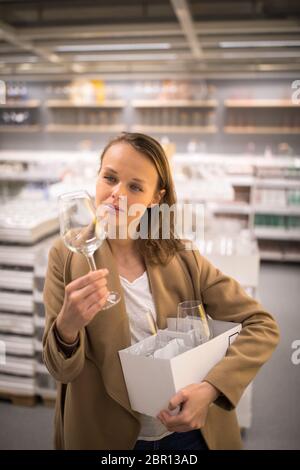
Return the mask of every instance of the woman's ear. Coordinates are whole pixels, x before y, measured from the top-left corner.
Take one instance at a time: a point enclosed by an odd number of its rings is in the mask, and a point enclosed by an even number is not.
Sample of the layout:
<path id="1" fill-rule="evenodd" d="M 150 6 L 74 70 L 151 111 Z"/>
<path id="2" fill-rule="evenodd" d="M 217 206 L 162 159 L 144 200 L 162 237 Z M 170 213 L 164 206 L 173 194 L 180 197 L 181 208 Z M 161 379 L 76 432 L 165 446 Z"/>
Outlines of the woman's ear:
<path id="1" fill-rule="evenodd" d="M 166 193 L 166 191 L 165 189 L 161 189 L 153 198 L 151 203 L 150 203 L 148 207 L 154 207 L 158 205 Z"/>
<path id="2" fill-rule="evenodd" d="M 148 208 L 152 208 L 159 204 L 166 192 L 166 190 L 165 189 L 161 189 L 153 198 L 152 201 L 148 206 Z"/>

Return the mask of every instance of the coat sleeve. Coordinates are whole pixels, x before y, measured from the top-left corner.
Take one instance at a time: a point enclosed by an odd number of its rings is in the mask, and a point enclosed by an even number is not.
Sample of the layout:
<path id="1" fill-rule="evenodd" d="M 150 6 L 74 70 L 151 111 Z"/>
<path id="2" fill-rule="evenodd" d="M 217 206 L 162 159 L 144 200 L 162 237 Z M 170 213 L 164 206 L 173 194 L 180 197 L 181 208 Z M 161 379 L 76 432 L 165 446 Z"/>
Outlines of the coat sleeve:
<path id="1" fill-rule="evenodd" d="M 279 340 L 279 332 L 277 324 L 271 315 L 254 299 L 248 295 L 238 282 L 222 273 L 197 251 L 193 251 L 197 261 L 201 294 L 206 311 L 211 317 L 217 320 L 234 322 L 242 324 L 242 329 L 238 337 L 233 344 L 229 347 L 225 357 L 208 373 L 204 380 L 215 386 L 221 393 L 215 403 L 225 409 L 229 410 L 236 407 L 247 385 L 252 381 L 262 365 L 269 359 Z"/>
<path id="2" fill-rule="evenodd" d="M 58 344 L 55 333 L 55 325 L 57 316 L 63 305 L 65 293 L 64 272 L 64 263 L 62 253 L 62 243 L 58 238 L 54 243 L 49 252 L 48 265 L 43 294 L 45 309 L 46 320 L 43 338 L 43 356 L 44 362 L 48 370 L 55 380 L 64 383 L 72 382 L 80 373 L 83 367 L 85 358 L 84 351 L 84 345 L 85 337 L 84 330 L 80 331 L 79 338 L 79 343 L 75 352 L 69 358 L 64 354 Z"/>

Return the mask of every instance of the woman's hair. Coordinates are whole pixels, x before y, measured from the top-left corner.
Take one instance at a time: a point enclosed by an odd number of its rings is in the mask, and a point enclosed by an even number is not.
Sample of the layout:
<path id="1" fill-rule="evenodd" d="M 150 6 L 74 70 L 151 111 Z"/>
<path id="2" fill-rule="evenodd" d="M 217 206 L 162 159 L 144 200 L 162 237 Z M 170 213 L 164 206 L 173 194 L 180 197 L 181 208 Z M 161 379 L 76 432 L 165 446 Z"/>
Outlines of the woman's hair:
<path id="1" fill-rule="evenodd" d="M 159 177 L 157 191 L 165 189 L 165 193 L 162 198 L 159 204 L 163 204 L 170 207 L 176 204 L 176 194 L 169 164 L 167 157 L 160 143 L 150 136 L 139 133 L 131 133 L 123 132 L 122 134 L 112 139 L 105 147 L 101 155 L 99 172 L 100 172 L 103 158 L 106 152 L 112 145 L 124 142 L 130 144 L 133 148 L 147 157 L 155 166 Z M 141 217 L 140 226 L 145 218 L 148 222 L 147 228 L 148 232 L 147 238 L 138 238 L 137 243 L 139 251 L 150 264 L 167 264 L 176 252 L 184 248 L 183 244 L 175 235 L 174 224 L 175 226 L 174 211 L 170 211 L 169 233 L 170 235 L 168 239 L 162 238 L 162 224 L 163 218 L 162 213 L 159 209 L 159 205 L 152 208 L 147 208 L 147 212 Z M 157 228 L 158 238 L 151 238 L 151 221 L 154 216 L 154 211 L 159 211 L 158 217 L 159 223 L 159 227 Z"/>

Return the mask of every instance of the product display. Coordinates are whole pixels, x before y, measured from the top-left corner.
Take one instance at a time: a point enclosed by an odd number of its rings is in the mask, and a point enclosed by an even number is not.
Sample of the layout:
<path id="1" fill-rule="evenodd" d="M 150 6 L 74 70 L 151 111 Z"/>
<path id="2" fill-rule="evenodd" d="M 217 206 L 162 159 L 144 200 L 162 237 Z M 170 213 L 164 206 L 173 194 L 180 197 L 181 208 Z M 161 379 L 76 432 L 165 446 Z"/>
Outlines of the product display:
<path id="1" fill-rule="evenodd" d="M 0 218 L 0 240 L 5 242 L 31 244 L 52 233 L 57 232 L 58 228 L 57 208 L 55 204 L 49 202 L 35 201 L 37 202 L 14 200 L 3 205 L 2 208 Z"/>
<path id="2" fill-rule="evenodd" d="M 1 217 L 0 274 L 0 339 L 6 346 L 6 362 L 1 364 L 0 385 L 0 394 L 5 394 L 9 396 L 34 397 L 38 395 L 43 396 L 41 388 L 37 385 L 41 382 L 38 376 L 46 374 L 50 387 L 54 388 L 54 381 L 49 375 L 44 366 L 37 362 L 36 351 L 41 351 L 41 332 L 44 328 L 44 315 L 41 322 L 35 312 L 37 286 L 41 287 L 40 276 L 35 280 L 35 269 L 42 270 L 44 279 L 46 268 L 47 252 L 53 240 L 53 236 L 48 236 L 58 231 L 58 221 L 56 204 L 50 201 L 31 201 L 19 199 L 4 204 Z M 41 262 L 42 257 L 40 252 L 44 252 L 44 266 Z M 48 388 L 46 388 L 46 398 L 49 398 Z"/>
<path id="3" fill-rule="evenodd" d="M 246 229 L 250 230 L 252 238 L 257 240 L 260 251 L 260 256 L 262 260 L 300 261 L 300 234 L 299 227 L 300 213 L 298 205 L 298 193 L 300 189 L 299 157 L 274 157 L 267 160 L 263 157 L 240 155 L 234 156 L 212 155 L 194 154 L 177 154 L 172 159 L 173 170 L 175 175 L 179 175 L 176 187 L 179 199 L 186 201 L 203 203 L 204 225 L 209 224 L 211 215 L 228 222 L 233 219 L 239 224 L 239 229 Z M 205 183 L 205 191 L 202 192 L 203 180 L 202 180 L 203 171 L 213 176 L 209 179 L 210 184 Z M 273 240 L 278 242 L 273 243 L 271 253 L 267 243 Z M 225 249 L 231 251 L 230 244 Z"/>

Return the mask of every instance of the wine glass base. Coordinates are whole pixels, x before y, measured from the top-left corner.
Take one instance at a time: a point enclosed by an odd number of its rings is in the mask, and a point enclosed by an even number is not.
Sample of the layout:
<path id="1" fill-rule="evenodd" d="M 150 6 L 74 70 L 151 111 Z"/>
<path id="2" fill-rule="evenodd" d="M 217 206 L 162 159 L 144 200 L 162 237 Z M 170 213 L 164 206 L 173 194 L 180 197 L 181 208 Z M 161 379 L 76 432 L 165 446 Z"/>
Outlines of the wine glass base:
<path id="1" fill-rule="evenodd" d="M 101 310 L 106 310 L 112 307 L 118 303 L 121 299 L 121 297 L 119 293 L 111 291 L 110 293 L 109 291 L 109 295 L 106 302 L 102 308 Z"/>

